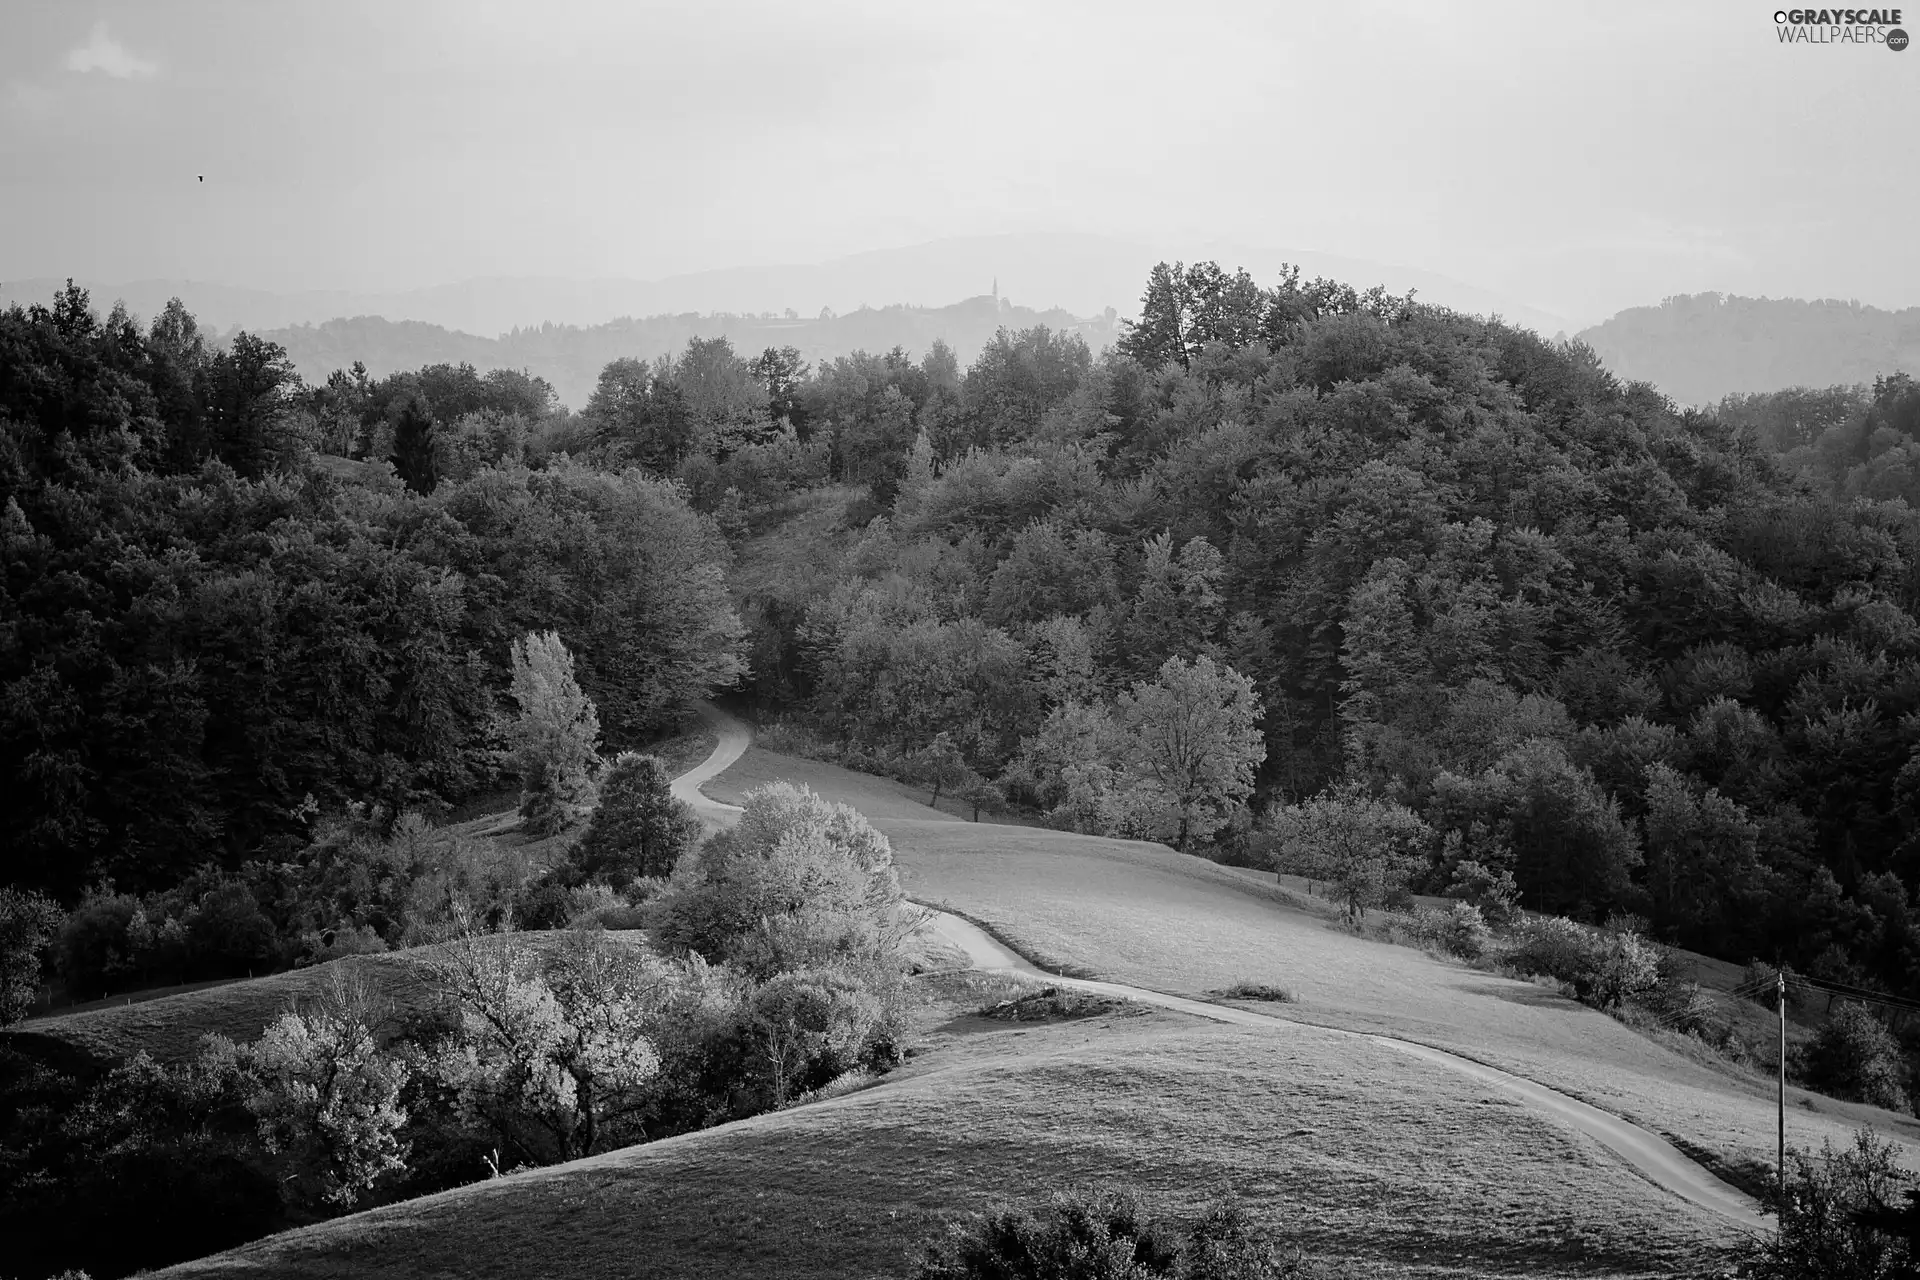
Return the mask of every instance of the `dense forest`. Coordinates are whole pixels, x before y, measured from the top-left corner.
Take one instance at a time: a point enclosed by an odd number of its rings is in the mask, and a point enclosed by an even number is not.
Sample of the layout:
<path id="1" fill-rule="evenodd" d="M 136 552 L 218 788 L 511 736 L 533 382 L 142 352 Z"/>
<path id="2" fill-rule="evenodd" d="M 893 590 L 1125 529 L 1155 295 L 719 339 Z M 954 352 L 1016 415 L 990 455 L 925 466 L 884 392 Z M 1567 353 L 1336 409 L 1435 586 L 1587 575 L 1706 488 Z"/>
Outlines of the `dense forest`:
<path id="1" fill-rule="evenodd" d="M 1650 382 L 1683 405 L 1708 406 L 1728 395 L 1763 393 L 1794 387 L 1870 384 L 1875 378 L 1901 372 L 1920 375 L 1920 307 L 1891 311 L 1847 301 L 1755 298 L 1711 293 L 1670 297 L 1657 306 L 1631 308 L 1577 334 L 1577 340 L 1594 348 L 1609 369 L 1622 377 Z"/>
<path id="2" fill-rule="evenodd" d="M 965 366 L 946 345 L 808 363 L 793 347 L 742 355 L 724 338 L 693 339 L 676 356 L 607 363 L 582 413 L 560 410 L 539 378 L 446 364 L 376 379 L 359 368 L 306 384 L 274 344 L 245 335 L 215 347 L 174 307 L 143 330 L 122 313 L 99 318 L 79 292 L 0 318 L 6 589 L 0 743 L 17 794 L 5 817 L 9 881 L 72 901 L 101 878 L 140 891 L 303 842 L 318 816 L 359 800 L 430 814 L 501 782 L 499 708 L 514 637 L 551 628 L 567 641 L 612 747 L 644 742 L 709 693 L 733 687 L 815 745 L 1091 830 L 1156 837 L 1235 858 L 1259 857 L 1283 809 L 1345 785 L 1407 809 L 1428 834 L 1420 885 L 1440 890 L 1463 874 L 1510 872 L 1526 905 L 1590 917 L 1639 912 L 1666 938 L 1739 960 L 1761 956 L 1836 981 L 1916 995 L 1913 819 L 1920 783 L 1920 527 L 1909 504 L 1920 397 L 1903 375 L 1862 390 L 1729 399 L 1711 412 L 1681 412 L 1649 385 L 1619 382 L 1590 350 L 1385 294 L 1290 275 L 1271 288 L 1208 264 L 1157 269 L 1125 339 L 1098 357 L 1072 332 L 1003 329 Z M 1142 789 L 1127 782 L 1157 715 L 1187 704 L 1211 707 L 1227 736 L 1260 725 L 1242 757 Z"/>

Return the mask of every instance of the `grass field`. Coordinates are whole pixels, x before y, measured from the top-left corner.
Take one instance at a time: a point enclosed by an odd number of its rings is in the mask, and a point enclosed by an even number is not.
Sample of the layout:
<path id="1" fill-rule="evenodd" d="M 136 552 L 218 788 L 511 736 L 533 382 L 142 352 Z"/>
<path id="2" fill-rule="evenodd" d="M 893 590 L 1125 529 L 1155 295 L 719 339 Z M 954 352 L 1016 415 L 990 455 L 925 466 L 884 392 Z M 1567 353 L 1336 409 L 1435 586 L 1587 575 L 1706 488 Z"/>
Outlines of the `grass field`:
<path id="1" fill-rule="evenodd" d="M 925 806 L 923 792 L 821 763 L 752 751 L 706 790 L 730 802 L 761 782 L 786 777 L 862 809 L 889 835 L 907 892 L 986 922 L 1014 945 L 1057 967 L 1199 997 L 1246 982 L 1287 988 L 1294 1001 L 1251 1005 L 1298 1022 L 1286 1031 L 1228 1028 L 1145 1007 L 1057 1023 L 1007 1023 L 976 1012 L 1019 991 L 1013 978 L 937 972 L 914 980 L 923 993 L 921 1040 L 906 1066 L 877 1085 L 826 1101 L 320 1224 L 166 1273 L 183 1276 L 395 1276 L 900 1277 L 910 1269 L 906 1252 L 953 1215 L 1075 1183 L 1129 1182 L 1182 1211 L 1231 1186 L 1258 1218 L 1356 1275 L 1398 1277 L 1690 1275 L 1733 1237 L 1584 1137 L 1470 1077 L 1328 1029 L 1370 1030 L 1434 1044 L 1561 1089 L 1729 1161 L 1771 1158 L 1773 1100 L 1752 1076 L 1677 1054 L 1551 990 L 1347 933 L 1298 892 L 1155 845 L 964 821 Z M 1913 1121 L 1818 1099 L 1810 1111 L 1796 1090 L 1791 1140 L 1845 1139 L 1860 1119 L 1912 1139 Z M 258 1019 L 274 1001 L 257 1000 L 251 1011 L 179 1008 L 180 1021 Z M 238 999 L 228 987 L 178 999 Z"/>
<path id="2" fill-rule="evenodd" d="M 1296 994 L 1283 1016 L 1301 1021 L 1390 1034 L 1444 1048 L 1547 1084 L 1734 1164 L 1771 1163 L 1776 1136 L 1772 1081 L 1668 1049 L 1620 1023 L 1539 985 L 1503 978 L 1413 950 L 1355 937 L 1267 877 L 1173 852 L 1157 844 L 1111 840 L 1041 829 L 962 823 L 914 802 L 901 785 L 809 760 L 751 752 L 707 789 L 722 800 L 777 776 L 797 781 L 868 812 L 893 843 L 903 885 L 910 895 L 987 923 L 1017 948 L 1053 969 L 1197 997 L 1243 981 L 1281 985 Z M 1789 1142 L 1818 1146 L 1823 1137 L 1843 1141 L 1860 1122 L 1908 1142 L 1920 1141 L 1920 1120 L 1790 1089 Z"/>
<path id="3" fill-rule="evenodd" d="M 1032 1027 L 954 1018 L 894 1080 L 857 1094 L 323 1224 L 164 1273 L 171 1276 L 404 1277 L 646 1277 L 650 1280 L 766 1276 L 821 1280 L 906 1274 L 908 1251 L 952 1215 L 1078 1183 L 1129 1182 L 1178 1212 L 1232 1186 L 1254 1214 L 1320 1256 L 1349 1261 L 1352 1275 L 1396 1277 L 1668 1275 L 1688 1270 L 1727 1235 L 1696 1223 L 1675 1200 L 1622 1170 L 1596 1148 L 1452 1073 L 1304 1026 L 1295 1038 L 1222 1028 L 1154 1012 Z"/>

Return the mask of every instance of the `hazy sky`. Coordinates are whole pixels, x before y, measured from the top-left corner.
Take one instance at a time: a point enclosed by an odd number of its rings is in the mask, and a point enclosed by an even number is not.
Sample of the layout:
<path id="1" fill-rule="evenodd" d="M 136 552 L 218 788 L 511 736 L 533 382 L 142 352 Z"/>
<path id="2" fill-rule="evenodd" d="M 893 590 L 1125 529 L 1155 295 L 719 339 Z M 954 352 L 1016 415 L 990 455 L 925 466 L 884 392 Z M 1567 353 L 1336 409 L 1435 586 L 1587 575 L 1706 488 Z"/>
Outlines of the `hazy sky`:
<path id="1" fill-rule="evenodd" d="M 796 3 L 791 0 L 678 3 L 205 3 L 6 0 L 0 15 L 0 276 L 182 277 L 269 288 L 403 289 L 480 275 L 657 276 L 713 267 L 822 258 L 950 236 L 1036 230 L 1084 231 L 1169 245 L 1217 239 L 1328 252 L 1439 271 L 1580 318 L 1697 289 L 1849 297 L 1892 307 L 1920 303 L 1920 167 L 1911 162 L 1920 115 L 1920 49 L 1781 46 L 1771 20 L 1775 3 L 1314 3 Z"/>

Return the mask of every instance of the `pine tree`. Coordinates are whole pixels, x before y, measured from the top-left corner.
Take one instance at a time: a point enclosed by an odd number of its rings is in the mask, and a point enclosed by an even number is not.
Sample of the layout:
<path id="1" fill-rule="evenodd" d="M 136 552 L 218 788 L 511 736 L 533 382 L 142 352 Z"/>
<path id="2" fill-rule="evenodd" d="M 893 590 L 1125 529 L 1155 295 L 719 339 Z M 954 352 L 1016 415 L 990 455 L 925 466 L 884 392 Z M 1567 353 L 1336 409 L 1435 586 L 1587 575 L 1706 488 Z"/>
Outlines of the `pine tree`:
<path id="1" fill-rule="evenodd" d="M 579 823 L 594 804 L 594 773 L 600 762 L 597 752 L 599 725 L 596 709 L 575 681 L 572 656 L 556 632 L 532 633 L 512 644 L 512 695 L 521 711 L 510 729 L 512 766 L 522 775 L 521 815 L 531 830 L 550 835 Z"/>
<path id="2" fill-rule="evenodd" d="M 422 494 L 431 493 L 437 484 L 437 472 L 435 426 L 429 407 L 422 397 L 414 395 L 404 403 L 395 422 L 393 463 L 396 473 L 409 489 Z"/>

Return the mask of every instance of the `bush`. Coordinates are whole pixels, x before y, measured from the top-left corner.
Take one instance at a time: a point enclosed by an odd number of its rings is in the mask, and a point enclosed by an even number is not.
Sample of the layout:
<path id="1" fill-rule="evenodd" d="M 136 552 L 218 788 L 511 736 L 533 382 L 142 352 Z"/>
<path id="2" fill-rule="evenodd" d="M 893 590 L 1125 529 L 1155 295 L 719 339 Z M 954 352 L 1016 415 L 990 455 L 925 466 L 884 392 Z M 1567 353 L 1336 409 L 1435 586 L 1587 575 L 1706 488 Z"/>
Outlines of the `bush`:
<path id="1" fill-rule="evenodd" d="M 1576 978 L 1590 973 L 1595 964 L 1596 941 L 1590 931 L 1571 920 L 1558 916 L 1524 919 L 1513 931 L 1506 957 L 1508 964 L 1519 973 L 1543 975 L 1571 985 Z"/>
<path id="2" fill-rule="evenodd" d="M 1861 1129 L 1852 1148 L 1836 1151 L 1828 1141 L 1818 1156 L 1792 1150 L 1785 1201 L 1779 1208 L 1779 1231 L 1746 1247 L 1733 1274 L 1743 1280 L 1903 1280 L 1916 1274 L 1916 1225 L 1920 1225 L 1920 1205 L 1910 1175 L 1901 1169 L 1894 1144 L 1877 1142 L 1870 1130 Z"/>
<path id="3" fill-rule="evenodd" d="M 641 928 L 644 922 L 642 911 L 605 884 L 589 884 L 571 890 L 569 894 L 570 913 L 565 927 L 576 929 L 604 929 L 623 930 Z"/>
<path id="4" fill-rule="evenodd" d="M 1518 890 L 1511 871 L 1503 869 L 1497 871 L 1471 859 L 1456 864 L 1443 896 L 1459 899 L 1478 908 L 1485 921 L 1493 926 L 1505 926 L 1518 915 Z"/>
<path id="5" fill-rule="evenodd" d="M 1863 1004 L 1843 1001 L 1835 1009 L 1801 1053 L 1802 1076 L 1807 1086 L 1837 1098 L 1864 1102 L 1894 1110 L 1906 1110 L 1909 1104 L 1907 1069 L 1899 1043 L 1890 1030 Z"/>
<path id="6" fill-rule="evenodd" d="M 1458 902 L 1451 909 L 1422 908 L 1414 914 L 1410 928 L 1422 944 L 1436 947 L 1450 955 L 1469 961 L 1479 960 L 1491 950 L 1494 942 L 1492 931 L 1478 907 L 1466 902 Z"/>
<path id="7" fill-rule="evenodd" d="M 1576 999 L 1600 1009 L 1617 1008 L 1626 1000 L 1651 992 L 1660 982 L 1660 953 L 1656 946 L 1636 932 L 1595 931 L 1562 917 L 1528 919 L 1516 928 L 1505 959 L 1508 966 L 1521 973 L 1546 975 L 1572 988 Z"/>
<path id="8" fill-rule="evenodd" d="M 817 1089 L 858 1064 L 866 1054 L 870 1037 L 882 1024 L 881 1004 L 857 977 L 837 970 L 827 969 L 779 974 L 751 994 L 745 1009 L 746 1026 L 761 1063 L 773 1105 L 781 1105 L 793 1094 Z"/>
<path id="9" fill-rule="evenodd" d="M 915 1280 L 1153 1280 L 1280 1280 L 1312 1274 L 1298 1251 L 1279 1244 L 1249 1222 L 1236 1201 L 1226 1197 L 1209 1206 L 1185 1231 L 1154 1219 L 1136 1194 L 1107 1192 L 1057 1192 L 1040 1212 L 1024 1208 L 1000 1208 L 949 1226 L 943 1238 L 926 1244 Z"/>
<path id="10" fill-rule="evenodd" d="M 1229 987 L 1208 993 L 1220 998 L 1279 1003 L 1294 1003 L 1297 997 L 1290 989 L 1269 983 L 1242 981 Z"/>

